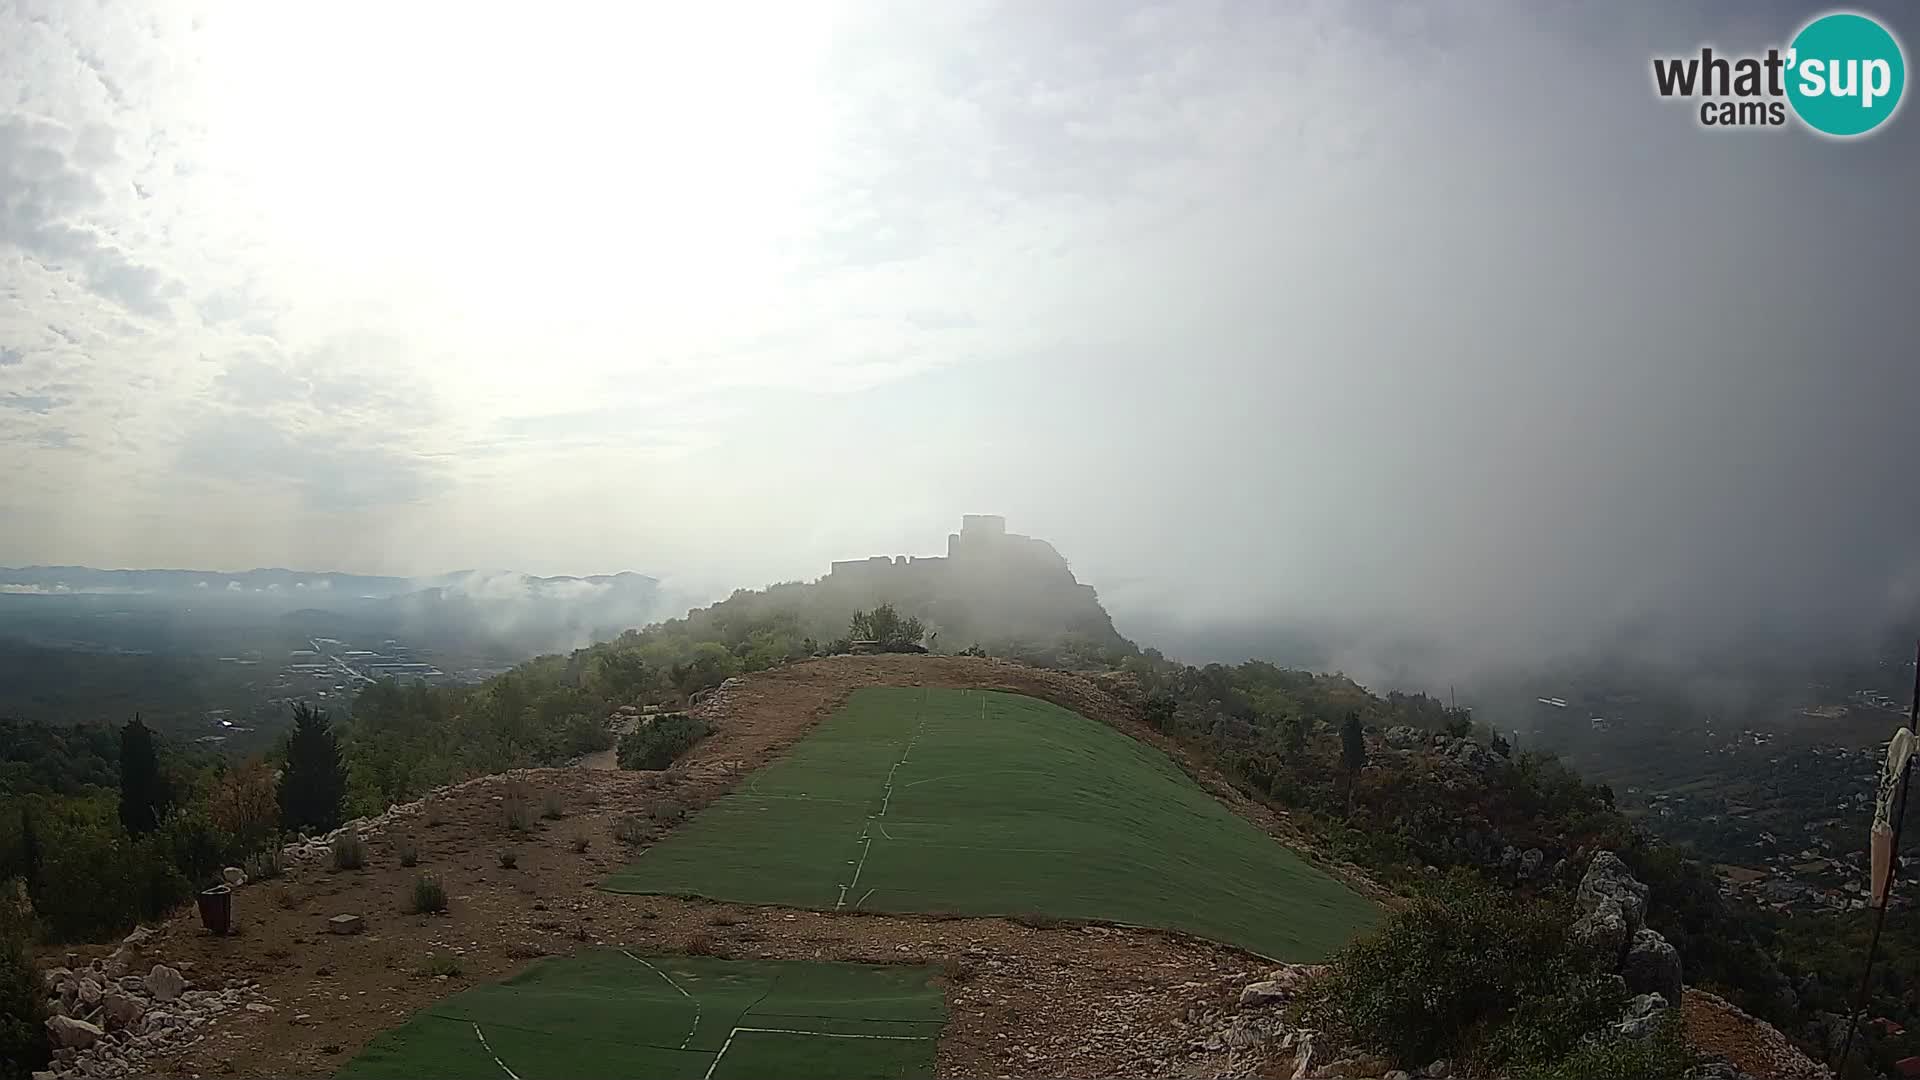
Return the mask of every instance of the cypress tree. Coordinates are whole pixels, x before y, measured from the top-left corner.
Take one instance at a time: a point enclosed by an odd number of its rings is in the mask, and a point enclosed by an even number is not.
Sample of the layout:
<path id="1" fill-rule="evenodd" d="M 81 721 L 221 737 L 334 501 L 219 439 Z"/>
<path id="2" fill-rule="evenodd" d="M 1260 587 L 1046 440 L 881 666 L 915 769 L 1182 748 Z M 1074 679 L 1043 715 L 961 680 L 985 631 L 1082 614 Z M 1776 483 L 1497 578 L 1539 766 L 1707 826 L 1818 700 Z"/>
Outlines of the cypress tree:
<path id="1" fill-rule="evenodd" d="M 32 810 L 30 805 L 23 805 L 21 813 L 21 859 L 20 872 L 30 891 L 37 885 L 40 866 L 40 853 L 36 827 Z"/>
<path id="2" fill-rule="evenodd" d="M 1342 749 L 1342 763 L 1347 777 L 1347 813 L 1350 818 L 1352 813 L 1354 784 L 1358 773 L 1366 762 L 1363 725 L 1357 713 L 1350 712 L 1341 727 Z"/>
<path id="3" fill-rule="evenodd" d="M 120 792 L 119 815 L 122 825 L 130 835 L 139 836 L 153 831 L 171 806 L 171 795 L 160 770 L 153 733 L 137 714 L 120 732 Z"/>
<path id="4" fill-rule="evenodd" d="M 278 788 L 282 825 L 290 831 L 325 832 L 337 827 L 341 820 L 346 784 L 346 774 L 336 735 L 325 712 L 300 703 L 293 707 L 294 728 L 288 737 L 286 763 Z"/>

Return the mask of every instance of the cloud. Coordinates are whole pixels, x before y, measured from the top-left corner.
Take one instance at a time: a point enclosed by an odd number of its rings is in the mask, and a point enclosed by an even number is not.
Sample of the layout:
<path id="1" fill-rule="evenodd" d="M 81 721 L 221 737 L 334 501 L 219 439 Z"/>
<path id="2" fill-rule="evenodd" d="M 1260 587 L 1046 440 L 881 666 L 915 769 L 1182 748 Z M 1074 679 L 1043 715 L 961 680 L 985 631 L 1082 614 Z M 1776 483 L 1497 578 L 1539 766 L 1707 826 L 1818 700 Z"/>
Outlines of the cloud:
<path id="1" fill-rule="evenodd" d="M 0 243 L 14 246 L 49 270 L 70 274 L 97 293 L 138 315 L 157 318 L 167 315 L 167 299 L 177 291 L 170 277 L 158 268 L 141 263 L 89 220 L 106 202 L 106 195 L 91 170 L 111 153 L 111 137 L 92 127 L 78 134 L 55 120 L 14 111 L 0 112 Z"/>
<path id="2" fill-rule="evenodd" d="M 279 492 L 297 492 L 306 507 L 324 513 L 403 504 L 419 500 L 431 490 L 438 468 L 428 459 L 392 446 L 341 443 L 330 432 L 289 430 L 243 413 L 231 412 L 209 416 L 184 438 L 177 466 L 195 480 L 255 486 Z"/>
<path id="3" fill-rule="evenodd" d="M 36 414 L 45 415 L 69 403 L 69 399 L 40 394 L 23 394 L 15 392 L 0 393 L 0 408 L 17 409 Z"/>
<path id="4" fill-rule="evenodd" d="M 1359 6 L 1218 2 L 784 6 L 750 42 L 710 6 L 609 8 L 581 23 L 458 12 L 468 49 L 445 50 L 442 12 L 416 5 L 400 16 L 352 1 L 337 19 L 291 24 L 270 4 L 204 13 L 0 15 L 0 468 L 13 477 L 0 560 L 315 565 L 410 573 L 481 564 L 557 573 L 632 566 L 732 585 L 815 575 L 831 557 L 937 549 L 959 510 L 997 511 L 1058 545 L 1112 599 L 1197 620 L 1287 616 L 1421 628 L 1495 652 L 1663 621 L 1702 640 L 1747 626 L 1895 611 L 1914 594 L 1916 517 L 1902 500 L 1920 311 L 1903 293 L 1920 223 L 1894 212 L 1920 179 L 1912 111 L 1867 143 L 1835 144 L 1792 131 L 1713 138 L 1646 88 L 1652 54 L 1766 45 L 1793 28 L 1792 12 L 1452 4 Z M 384 32 L 371 46 L 352 28 L 374 11 Z"/>

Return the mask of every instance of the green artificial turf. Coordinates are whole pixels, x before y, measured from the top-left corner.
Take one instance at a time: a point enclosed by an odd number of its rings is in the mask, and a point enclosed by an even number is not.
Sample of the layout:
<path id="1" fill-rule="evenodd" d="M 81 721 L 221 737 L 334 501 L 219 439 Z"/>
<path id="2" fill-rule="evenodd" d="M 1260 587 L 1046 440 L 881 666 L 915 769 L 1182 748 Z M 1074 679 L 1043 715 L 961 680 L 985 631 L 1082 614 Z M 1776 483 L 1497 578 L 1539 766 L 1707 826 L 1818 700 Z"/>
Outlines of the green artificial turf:
<path id="1" fill-rule="evenodd" d="M 407 1023 L 376 1038 L 337 1075 L 343 1080 L 518 1076 L 523 1080 L 610 1076 L 691 1079 L 753 1076 L 932 1077 L 936 1040 L 948 1014 L 930 967 L 663 957 L 607 948 L 540 962 L 513 979 L 464 991 L 416 1013 Z"/>
<path id="2" fill-rule="evenodd" d="M 728 901 L 844 910 L 1052 916 L 1174 928 L 1290 961 L 1319 960 L 1377 919 L 1374 905 L 1316 869 L 1202 791 L 1159 751 L 1100 723 L 1033 698 L 996 692 L 889 688 L 862 690 L 782 759 L 769 765 L 603 883 L 612 892 L 693 895 Z"/>

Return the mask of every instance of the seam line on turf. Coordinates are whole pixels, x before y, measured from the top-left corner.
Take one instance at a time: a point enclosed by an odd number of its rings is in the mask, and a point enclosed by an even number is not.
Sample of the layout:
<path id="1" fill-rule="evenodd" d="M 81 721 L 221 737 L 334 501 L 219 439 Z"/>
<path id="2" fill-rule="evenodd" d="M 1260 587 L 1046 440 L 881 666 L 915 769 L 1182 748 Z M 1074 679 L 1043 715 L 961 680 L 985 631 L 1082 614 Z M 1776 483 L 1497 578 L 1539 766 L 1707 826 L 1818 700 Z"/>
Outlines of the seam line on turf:
<path id="1" fill-rule="evenodd" d="M 931 1041 L 936 1037 L 821 1032 L 786 1029 L 747 1027 L 733 1027 L 702 1079 L 711 1080 L 720 1061 L 737 1035 L 741 1033 L 770 1033 L 832 1038 L 866 1039 L 888 1041 Z"/>
<path id="2" fill-rule="evenodd" d="M 798 1029 L 786 1029 L 751 1027 L 735 1027 L 732 1032 L 761 1033 L 770 1033 L 835 1038 L 848 1038 L 896 1041 L 931 1041 L 935 1036 L 917 1036 L 806 1031 Z"/>
<path id="3" fill-rule="evenodd" d="M 488 1043 L 481 1029 L 477 1023 L 471 1023 L 473 1028 L 480 1043 L 499 1068 L 512 1080 L 520 1080 L 517 1074 L 501 1060 Z"/>
<path id="4" fill-rule="evenodd" d="M 839 886 L 839 894 L 835 906 L 836 911 L 844 909 L 847 892 L 857 887 L 867 857 L 871 850 L 872 836 L 872 822 L 883 818 L 890 804 L 895 774 L 898 768 L 908 760 L 912 749 L 920 735 L 928 718 L 925 709 L 928 691 L 923 690 L 922 704 L 917 711 L 919 719 L 901 758 L 890 768 L 886 781 L 882 808 L 878 815 L 868 818 L 868 824 L 864 825 L 860 839 L 864 846 L 854 874 L 849 883 Z M 881 833 L 892 840 L 881 823 Z"/>
<path id="5" fill-rule="evenodd" d="M 621 949 L 622 954 L 646 967 L 665 981 L 684 997 L 693 1002 L 695 1012 L 693 1022 L 679 1049 L 685 1050 L 689 1046 L 697 1030 L 701 1015 L 701 1002 L 682 987 L 663 971 L 644 959 L 639 957 L 624 949 Z"/>

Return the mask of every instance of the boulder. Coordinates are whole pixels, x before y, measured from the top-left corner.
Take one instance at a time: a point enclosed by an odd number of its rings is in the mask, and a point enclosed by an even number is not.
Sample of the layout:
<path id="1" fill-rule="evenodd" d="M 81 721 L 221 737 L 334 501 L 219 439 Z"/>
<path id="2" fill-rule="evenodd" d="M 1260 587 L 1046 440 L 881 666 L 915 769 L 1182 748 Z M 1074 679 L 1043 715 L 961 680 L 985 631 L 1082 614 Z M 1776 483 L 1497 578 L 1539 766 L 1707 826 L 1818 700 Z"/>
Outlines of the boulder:
<path id="1" fill-rule="evenodd" d="M 46 1021 L 49 1038 L 56 1047 L 80 1050 L 89 1048 L 106 1034 L 101 1028 L 93 1024 L 65 1016 L 53 1016 Z"/>
<path id="2" fill-rule="evenodd" d="M 1629 991 L 1636 994 L 1659 994 L 1669 1001 L 1680 1001 L 1683 986 L 1681 961 L 1677 949 L 1655 930 L 1643 928 L 1633 935 L 1620 966 L 1620 974 L 1626 981 Z"/>
<path id="3" fill-rule="evenodd" d="M 115 1028 L 129 1028 L 142 1018 L 146 1010 L 144 1004 L 137 999 L 123 992 L 115 991 L 105 996 L 104 1003 L 107 1026 Z"/>
<path id="4" fill-rule="evenodd" d="M 1628 1039 L 1639 1041 L 1651 1037 L 1662 1014 L 1668 1007 L 1668 1000 L 1660 993 L 1643 993 L 1635 996 L 1630 1000 L 1620 1020 L 1612 1025 L 1612 1029 Z"/>
<path id="5" fill-rule="evenodd" d="M 1266 1035 L 1255 1026 L 1236 1021 L 1221 1036 L 1223 1047 L 1229 1050 L 1245 1050 L 1266 1040 Z"/>
<path id="6" fill-rule="evenodd" d="M 1397 725 L 1386 730 L 1384 737 L 1388 747 L 1400 750 L 1412 750 L 1424 745 L 1426 741 L 1426 735 L 1418 729 L 1405 725 Z"/>
<path id="7" fill-rule="evenodd" d="M 222 880 L 230 887 L 237 888 L 246 884 L 248 879 L 246 873 L 239 867 L 229 866 L 222 870 Z"/>
<path id="8" fill-rule="evenodd" d="M 143 926 L 138 926 L 122 940 L 124 945 L 135 948 L 141 947 L 153 934 L 151 929 Z"/>
<path id="9" fill-rule="evenodd" d="M 145 979 L 144 984 L 149 994 L 157 1001 L 170 1001 L 178 998 L 185 988 L 185 978 L 175 969 L 162 964 L 155 964 Z"/>
<path id="10" fill-rule="evenodd" d="M 1311 1033 L 1302 1035 L 1296 1047 L 1294 1068 L 1291 1074 L 1291 1080 L 1304 1080 L 1314 1067 L 1315 1052 L 1314 1039 Z"/>
<path id="11" fill-rule="evenodd" d="M 89 977 L 80 979 L 76 992 L 76 999 L 84 1006 L 91 1007 L 97 1005 L 101 1002 L 103 994 L 103 988 L 95 979 Z"/>
<path id="12" fill-rule="evenodd" d="M 328 932 L 336 934 L 356 934 L 364 930 L 364 919 L 361 915 L 344 913 L 335 915 L 328 920 Z"/>
<path id="13" fill-rule="evenodd" d="M 1594 855 L 1576 891 L 1576 904 L 1582 912 L 1591 913 L 1605 901 L 1611 900 L 1618 904 L 1631 933 L 1639 931 L 1644 925 L 1649 890 L 1647 886 L 1635 879 L 1624 863 L 1611 851 L 1602 850 Z"/>
<path id="14" fill-rule="evenodd" d="M 1457 765 L 1474 772 L 1483 772 L 1493 767 L 1497 762 L 1495 756 L 1483 746 L 1471 738 L 1461 738 L 1451 743 L 1444 755 Z"/>
<path id="15" fill-rule="evenodd" d="M 1617 964 L 1625 951 L 1631 935 L 1627 920 L 1619 903 L 1606 897 L 1598 903 L 1595 908 L 1575 921 L 1569 929 L 1569 935 L 1577 943 L 1589 946 L 1602 957 L 1610 969 Z"/>
<path id="16" fill-rule="evenodd" d="M 1519 861 L 1519 873 L 1522 878 L 1530 880 L 1539 876 L 1543 869 L 1545 857 L 1544 852 L 1537 848 L 1529 848 L 1521 853 Z"/>
<path id="17" fill-rule="evenodd" d="M 1287 1002 L 1291 995 L 1290 988 L 1280 983 L 1268 980 L 1249 983 L 1241 991 L 1239 1002 L 1242 1007 L 1260 1007 Z"/>
<path id="18" fill-rule="evenodd" d="M 134 947 L 123 944 L 112 953 L 105 962 L 103 970 L 110 979 L 118 979 L 126 975 L 131 971 L 136 960 L 136 952 Z"/>

